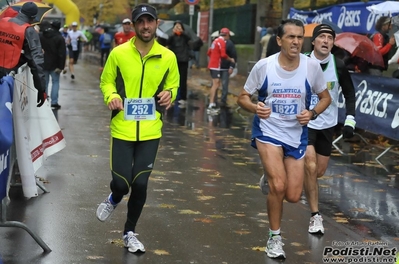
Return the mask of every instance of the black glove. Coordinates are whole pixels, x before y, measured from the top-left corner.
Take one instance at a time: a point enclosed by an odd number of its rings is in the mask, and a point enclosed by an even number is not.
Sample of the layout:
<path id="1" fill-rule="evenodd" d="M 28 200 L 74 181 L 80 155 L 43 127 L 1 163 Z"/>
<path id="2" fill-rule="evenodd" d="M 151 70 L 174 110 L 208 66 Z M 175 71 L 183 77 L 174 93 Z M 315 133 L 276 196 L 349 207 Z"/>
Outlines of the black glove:
<path id="1" fill-rule="evenodd" d="M 354 135 L 354 131 L 356 123 L 356 122 L 353 116 L 349 115 L 346 118 L 342 132 L 343 138 L 352 138 Z"/>
<path id="2" fill-rule="evenodd" d="M 45 92 L 38 91 L 37 100 L 37 107 L 41 107 L 44 104 L 47 97 Z"/>

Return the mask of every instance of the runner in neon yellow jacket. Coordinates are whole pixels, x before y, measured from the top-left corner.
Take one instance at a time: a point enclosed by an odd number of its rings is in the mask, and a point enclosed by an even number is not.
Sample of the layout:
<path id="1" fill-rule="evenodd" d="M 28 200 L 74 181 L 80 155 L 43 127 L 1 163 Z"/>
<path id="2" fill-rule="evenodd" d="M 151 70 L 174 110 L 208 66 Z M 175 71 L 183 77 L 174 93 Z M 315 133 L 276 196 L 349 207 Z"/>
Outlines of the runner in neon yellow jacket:
<path id="1" fill-rule="evenodd" d="M 172 52 L 155 41 L 150 51 L 142 58 L 140 53 L 136 47 L 135 42 L 137 37 L 133 37 L 131 40 L 113 49 L 109 57 L 102 73 L 100 86 L 104 96 L 104 100 L 107 105 L 115 98 L 146 98 L 153 97 L 163 90 L 169 90 L 172 96 L 171 103 L 176 99 L 177 91 L 179 84 L 179 76 L 176 57 Z M 139 141 L 160 138 L 162 134 L 161 132 L 162 124 L 159 104 L 157 104 L 156 120 L 150 121 L 138 121 L 124 120 L 124 115 L 123 111 L 114 110 L 112 114 L 111 129 L 111 136 L 117 138 L 130 141 Z"/>
<path id="2" fill-rule="evenodd" d="M 169 108 L 176 97 L 180 78 L 175 54 L 162 46 L 155 40 L 156 32 L 159 22 L 156 9 L 152 6 L 147 4 L 138 4 L 132 12 L 132 19 L 136 37 L 112 50 L 102 73 L 100 86 L 104 96 L 105 103 L 112 112 L 110 150 L 110 165 L 112 180 L 110 185 L 111 193 L 97 208 L 96 215 L 100 221 L 107 221 L 124 196 L 130 192 L 126 221 L 123 232 L 123 239 L 124 245 L 131 253 L 145 252 L 145 246 L 137 239 L 136 226 L 146 201 L 148 181 L 154 166 L 159 145 L 162 134 L 162 108 Z"/>

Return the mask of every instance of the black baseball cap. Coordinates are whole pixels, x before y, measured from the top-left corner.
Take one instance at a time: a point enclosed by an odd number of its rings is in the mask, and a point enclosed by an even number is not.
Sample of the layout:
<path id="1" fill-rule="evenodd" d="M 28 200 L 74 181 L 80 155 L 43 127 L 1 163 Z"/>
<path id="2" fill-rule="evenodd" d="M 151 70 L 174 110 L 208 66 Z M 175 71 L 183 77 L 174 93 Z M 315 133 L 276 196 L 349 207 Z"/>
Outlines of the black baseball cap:
<path id="1" fill-rule="evenodd" d="M 20 11 L 20 12 L 24 14 L 28 17 L 32 19 L 36 18 L 37 12 L 38 14 L 38 9 L 37 5 L 33 2 L 27 2 L 25 3 L 24 3 Z"/>
<path id="2" fill-rule="evenodd" d="M 132 14 L 132 21 L 135 22 L 143 15 L 149 15 L 155 19 L 157 19 L 157 10 L 152 6 L 148 4 L 139 4 L 133 9 Z"/>

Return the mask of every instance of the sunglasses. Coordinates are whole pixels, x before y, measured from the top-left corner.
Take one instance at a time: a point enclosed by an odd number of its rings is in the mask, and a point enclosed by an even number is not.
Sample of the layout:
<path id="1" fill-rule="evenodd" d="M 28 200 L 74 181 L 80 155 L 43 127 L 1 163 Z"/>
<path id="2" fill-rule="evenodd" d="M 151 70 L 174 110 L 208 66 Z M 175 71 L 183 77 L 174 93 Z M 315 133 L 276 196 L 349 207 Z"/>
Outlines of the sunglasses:
<path id="1" fill-rule="evenodd" d="M 130 25 L 132 23 L 123 23 L 123 25 Z"/>

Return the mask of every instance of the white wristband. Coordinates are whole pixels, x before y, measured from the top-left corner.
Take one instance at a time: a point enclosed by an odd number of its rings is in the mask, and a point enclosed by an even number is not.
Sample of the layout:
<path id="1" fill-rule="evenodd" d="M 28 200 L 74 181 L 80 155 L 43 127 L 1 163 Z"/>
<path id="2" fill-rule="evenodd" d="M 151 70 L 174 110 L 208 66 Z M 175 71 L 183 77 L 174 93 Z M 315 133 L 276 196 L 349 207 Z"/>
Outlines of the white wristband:
<path id="1" fill-rule="evenodd" d="M 345 126 L 349 126 L 353 128 L 354 130 L 356 123 L 354 116 L 350 115 L 347 115 L 346 118 L 344 125 Z"/>

